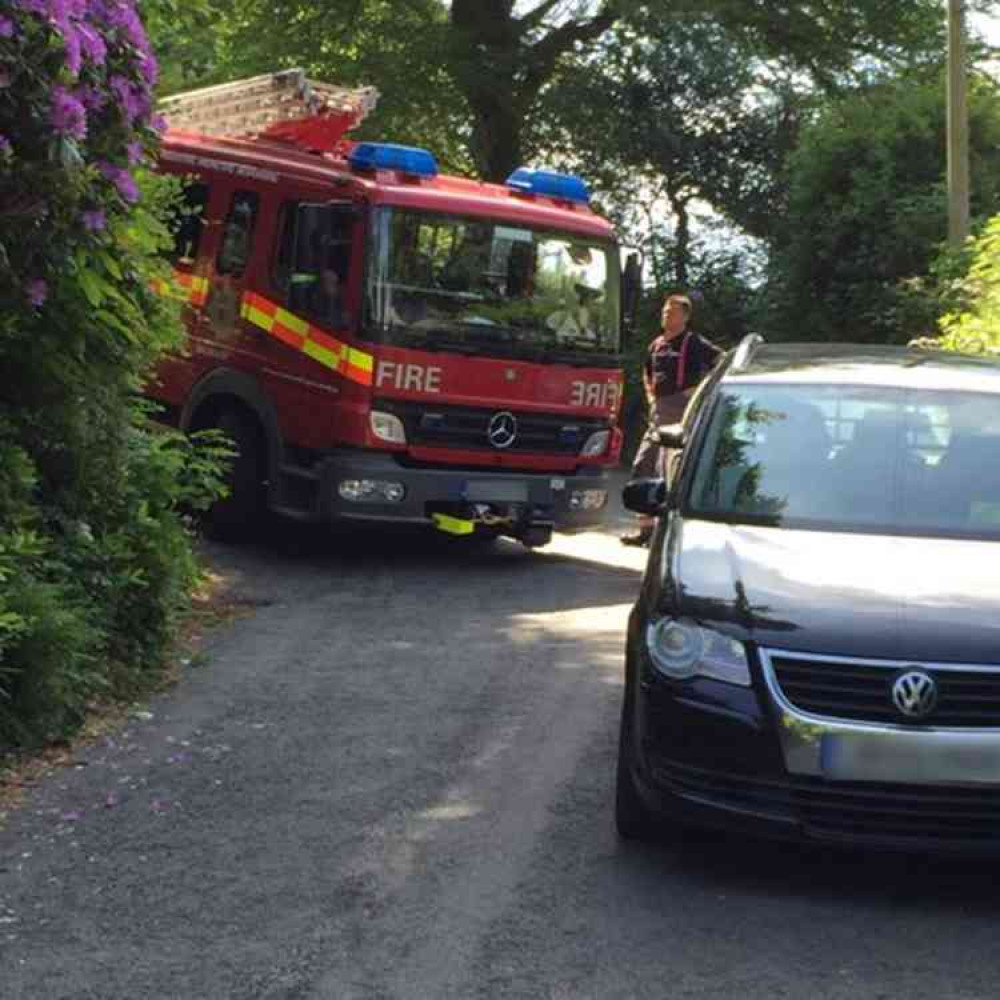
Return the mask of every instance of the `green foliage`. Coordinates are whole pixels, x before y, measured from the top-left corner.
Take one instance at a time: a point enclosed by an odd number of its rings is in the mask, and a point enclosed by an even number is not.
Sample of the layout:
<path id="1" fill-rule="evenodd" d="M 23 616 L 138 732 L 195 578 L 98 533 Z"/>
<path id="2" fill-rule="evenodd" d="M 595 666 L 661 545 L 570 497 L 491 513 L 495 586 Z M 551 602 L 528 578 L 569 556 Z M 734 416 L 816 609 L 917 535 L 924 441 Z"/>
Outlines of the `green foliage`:
<path id="1" fill-rule="evenodd" d="M 71 8 L 57 3 L 14 6 L 0 0 L 5 29 L 0 35 L 0 70 L 11 84 L 0 95 L 0 253 L 9 265 L 0 269 L 0 749 L 61 736 L 78 724 L 92 698 L 133 694 L 161 671 L 177 614 L 198 573 L 184 510 L 203 507 L 220 491 L 218 442 L 205 452 L 175 434 L 156 431 L 137 395 L 146 372 L 163 351 L 179 346 L 182 332 L 176 305 L 152 294 L 151 284 L 169 273 L 160 255 L 171 241 L 163 221 L 174 201 L 176 184 L 144 173 L 140 164 L 158 142 L 150 117 L 154 65 L 142 28 L 129 3 Z M 75 43 L 87 38 L 76 59 Z"/>
<path id="2" fill-rule="evenodd" d="M 467 149 L 468 117 L 463 99 L 443 66 L 447 10 L 439 0 L 415 0 L 402 4 L 384 0 L 289 0 L 279 5 L 263 0 L 203 0 L 209 27 L 196 27 L 191 13 L 182 31 L 166 17 L 152 28 L 165 68 L 164 94 L 293 67 L 303 67 L 312 78 L 345 85 L 375 85 L 380 93 L 378 106 L 351 138 L 398 142 L 432 148 L 446 170 L 465 173 L 472 165 Z"/>
<path id="3" fill-rule="evenodd" d="M 936 345 L 963 353 L 1000 354 L 1000 216 L 994 216 L 986 225 L 982 232 L 970 242 L 969 251 L 971 264 L 966 275 L 957 282 L 954 290 L 962 306 L 942 316 L 940 323 L 941 336 Z"/>
<path id="4" fill-rule="evenodd" d="M 929 297 L 919 294 L 920 281 L 930 274 L 946 231 L 946 199 L 944 191 L 945 106 L 943 82 L 905 78 L 873 87 L 829 106 L 805 131 L 801 145 L 790 160 L 788 205 L 772 256 L 770 333 L 793 339 L 904 342 L 933 328 L 936 317 Z M 980 79 L 970 91 L 973 211 L 979 216 L 993 214 L 1000 205 L 998 142 L 1000 138 L 1000 91 L 992 81 Z"/>

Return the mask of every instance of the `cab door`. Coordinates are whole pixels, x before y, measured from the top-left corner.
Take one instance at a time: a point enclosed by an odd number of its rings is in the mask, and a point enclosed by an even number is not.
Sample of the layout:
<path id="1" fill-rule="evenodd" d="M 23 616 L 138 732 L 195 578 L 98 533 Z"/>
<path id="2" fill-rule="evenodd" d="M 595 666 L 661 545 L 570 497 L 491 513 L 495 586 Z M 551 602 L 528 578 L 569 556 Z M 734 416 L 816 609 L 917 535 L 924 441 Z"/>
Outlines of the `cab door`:
<path id="1" fill-rule="evenodd" d="M 266 301 L 258 303 L 276 319 L 272 326 L 258 315 L 256 332 L 262 356 L 266 358 L 262 376 L 271 395 L 280 401 L 279 411 L 286 439 L 307 449 L 331 448 L 342 436 L 344 408 L 361 412 L 363 402 L 356 398 L 359 387 L 345 378 L 343 359 L 348 345 L 355 341 L 358 323 L 363 253 L 363 224 L 361 211 L 349 200 L 330 200 L 328 191 L 313 193 L 303 190 L 299 197 L 286 197 L 274 214 L 277 222 L 268 271 L 255 286 Z"/>
<path id="2" fill-rule="evenodd" d="M 251 343 L 244 342 L 244 325 L 241 315 L 242 299 L 248 284 L 256 234 L 259 225 L 262 197 L 260 191 L 237 186 L 225 192 L 224 208 L 216 239 L 211 241 L 208 250 L 211 255 L 210 286 L 207 291 L 198 337 L 201 352 L 218 360 L 247 363 L 246 353 L 252 354 Z"/>
<path id="3" fill-rule="evenodd" d="M 156 375 L 150 386 L 150 394 L 173 406 L 180 407 L 197 376 L 193 344 L 197 336 L 209 283 L 206 273 L 211 267 L 206 252 L 210 230 L 209 208 L 213 185 L 211 176 L 190 177 L 182 192 L 182 202 L 173 221 L 174 244 L 169 255 L 173 271 L 172 279 L 158 291 L 180 301 L 181 317 L 188 336 L 187 344 L 164 358 L 157 364 Z"/>

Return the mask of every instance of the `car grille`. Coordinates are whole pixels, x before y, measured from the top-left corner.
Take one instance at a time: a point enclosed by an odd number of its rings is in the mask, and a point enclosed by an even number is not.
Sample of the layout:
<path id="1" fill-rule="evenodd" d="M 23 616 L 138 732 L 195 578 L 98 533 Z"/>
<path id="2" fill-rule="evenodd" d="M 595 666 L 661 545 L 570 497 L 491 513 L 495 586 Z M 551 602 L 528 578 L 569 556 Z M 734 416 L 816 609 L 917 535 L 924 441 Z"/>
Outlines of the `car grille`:
<path id="1" fill-rule="evenodd" d="M 965 841 L 1000 840 L 1000 789 L 985 789 L 853 782 L 833 783 L 818 779 L 800 779 L 795 782 L 795 797 L 803 824 L 815 832 L 836 837 L 875 837 L 888 840 L 903 840 L 910 838 Z"/>
<path id="2" fill-rule="evenodd" d="M 374 409 L 393 413 L 403 421 L 408 443 L 422 446 L 493 452 L 497 451 L 487 437 L 490 420 L 499 412 L 511 412 L 517 421 L 517 432 L 513 443 L 503 450 L 509 453 L 534 452 L 573 455 L 578 454 L 591 434 L 608 427 L 607 421 L 591 419 L 569 419 L 563 414 L 528 413 L 500 408 L 486 408 L 428 405 L 424 403 L 377 400 Z"/>
<path id="3" fill-rule="evenodd" d="M 826 659 L 771 652 L 769 656 L 776 680 L 786 700 L 798 709 L 816 715 L 845 720 L 905 724 L 909 721 L 895 710 L 891 697 L 891 686 L 907 665 L 890 666 L 860 660 Z M 963 728 L 1000 726 L 1000 669 L 983 668 L 976 670 L 921 666 L 936 681 L 938 688 L 937 704 L 929 715 L 919 720 L 919 725 Z"/>
<path id="4" fill-rule="evenodd" d="M 780 819 L 796 819 L 806 832 L 826 839 L 878 840 L 889 843 L 922 840 L 959 843 L 1000 841 L 1000 788 L 985 788 L 857 782 L 833 782 L 820 778 L 802 777 L 774 780 L 709 771 L 672 762 L 662 762 L 654 771 L 655 777 L 681 795 L 725 807 Z"/>

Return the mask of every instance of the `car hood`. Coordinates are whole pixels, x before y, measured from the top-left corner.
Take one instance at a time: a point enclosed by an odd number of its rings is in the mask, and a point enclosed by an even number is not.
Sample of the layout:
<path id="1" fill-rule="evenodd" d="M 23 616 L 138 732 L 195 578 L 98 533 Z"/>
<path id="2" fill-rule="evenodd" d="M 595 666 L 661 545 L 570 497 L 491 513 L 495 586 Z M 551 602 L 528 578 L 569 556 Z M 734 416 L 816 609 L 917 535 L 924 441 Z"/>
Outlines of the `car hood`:
<path id="1" fill-rule="evenodd" d="M 738 526 L 677 518 L 669 537 L 664 580 L 678 613 L 704 622 L 725 621 L 741 627 L 760 645 L 835 655 L 877 657 L 931 662 L 1000 663 L 1000 574 L 996 567 L 1000 543 L 987 541 L 914 538 Z"/>

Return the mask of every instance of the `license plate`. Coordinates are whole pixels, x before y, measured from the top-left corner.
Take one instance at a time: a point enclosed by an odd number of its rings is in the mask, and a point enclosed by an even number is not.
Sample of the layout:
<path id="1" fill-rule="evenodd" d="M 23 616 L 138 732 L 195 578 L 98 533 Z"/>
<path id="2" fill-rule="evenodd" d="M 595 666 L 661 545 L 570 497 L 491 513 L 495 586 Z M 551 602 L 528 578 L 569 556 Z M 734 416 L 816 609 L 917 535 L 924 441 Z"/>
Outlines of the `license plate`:
<path id="1" fill-rule="evenodd" d="M 526 502 L 528 498 L 527 491 L 527 484 L 515 481 L 495 480 L 476 480 L 465 483 L 464 498 L 469 501 L 486 502 Z"/>
<path id="2" fill-rule="evenodd" d="M 820 766 L 823 774 L 831 779 L 914 783 L 983 783 L 1000 784 L 1000 736 L 987 736 L 956 733 L 855 733 L 823 734 L 820 746 Z"/>

